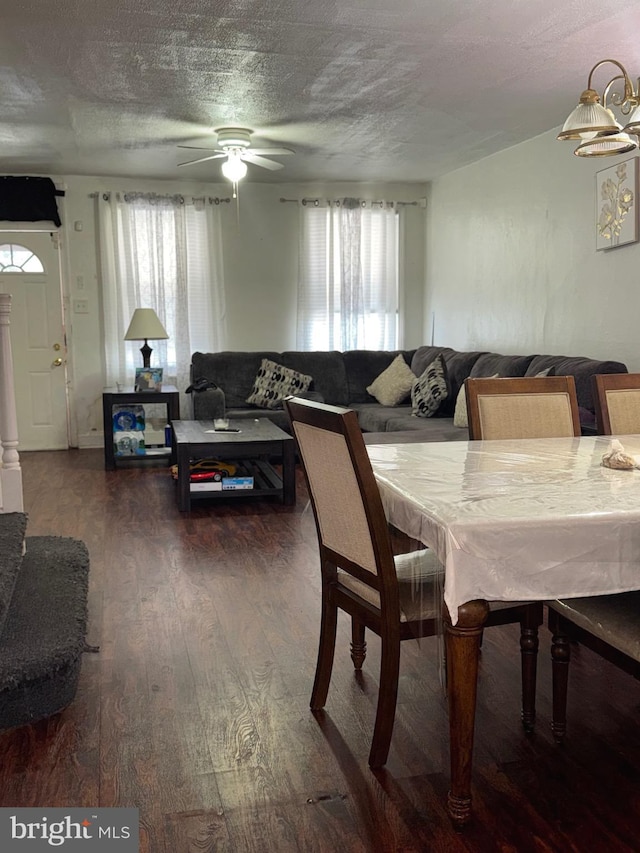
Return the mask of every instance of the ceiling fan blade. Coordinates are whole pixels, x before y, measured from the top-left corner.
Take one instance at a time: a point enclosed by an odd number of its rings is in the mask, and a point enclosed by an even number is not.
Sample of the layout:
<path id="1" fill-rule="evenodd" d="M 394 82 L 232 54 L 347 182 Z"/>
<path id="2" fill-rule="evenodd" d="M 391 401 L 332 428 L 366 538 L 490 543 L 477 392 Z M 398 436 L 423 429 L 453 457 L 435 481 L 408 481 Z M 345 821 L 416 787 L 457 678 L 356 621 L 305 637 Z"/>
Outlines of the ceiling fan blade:
<path id="1" fill-rule="evenodd" d="M 283 164 L 279 163 L 257 155 L 250 151 L 242 153 L 242 159 L 259 166 L 272 170 L 278 170 L 283 168 Z"/>
<path id="2" fill-rule="evenodd" d="M 250 153 L 261 155 L 273 155 L 282 156 L 296 153 L 292 150 L 287 148 L 251 148 Z"/>
<path id="3" fill-rule="evenodd" d="M 215 159 L 217 159 L 227 156 L 223 153 L 218 153 L 212 155 L 181 163 L 177 164 L 179 166 L 183 166 L 196 164 Z"/>
<path id="4" fill-rule="evenodd" d="M 177 147 L 182 148 L 196 150 L 210 150 L 220 152 L 223 150 L 217 147 L 207 146 L 196 146 L 192 145 L 178 144 Z"/>

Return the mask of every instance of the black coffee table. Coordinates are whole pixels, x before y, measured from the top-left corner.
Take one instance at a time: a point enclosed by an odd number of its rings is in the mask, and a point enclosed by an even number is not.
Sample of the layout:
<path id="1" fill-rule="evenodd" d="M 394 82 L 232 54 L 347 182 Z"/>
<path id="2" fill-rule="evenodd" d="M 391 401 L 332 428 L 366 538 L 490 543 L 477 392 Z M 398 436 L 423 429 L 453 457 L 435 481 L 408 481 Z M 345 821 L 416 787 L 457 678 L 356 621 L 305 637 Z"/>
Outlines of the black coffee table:
<path id="1" fill-rule="evenodd" d="M 280 498 L 285 505 L 295 505 L 295 445 L 293 437 L 265 418 L 231 420 L 228 427 L 239 429 L 238 433 L 215 431 L 213 421 L 193 421 L 177 420 L 172 422 L 174 450 L 178 467 L 177 492 L 178 507 L 182 511 L 190 511 L 192 499 L 219 499 L 275 496 Z M 190 465 L 192 461 L 203 458 L 216 458 L 240 463 L 238 475 L 253 476 L 254 484 L 252 489 L 222 490 L 219 483 L 190 483 Z M 273 468 L 269 460 L 274 457 L 280 457 L 282 461 L 282 476 Z"/>

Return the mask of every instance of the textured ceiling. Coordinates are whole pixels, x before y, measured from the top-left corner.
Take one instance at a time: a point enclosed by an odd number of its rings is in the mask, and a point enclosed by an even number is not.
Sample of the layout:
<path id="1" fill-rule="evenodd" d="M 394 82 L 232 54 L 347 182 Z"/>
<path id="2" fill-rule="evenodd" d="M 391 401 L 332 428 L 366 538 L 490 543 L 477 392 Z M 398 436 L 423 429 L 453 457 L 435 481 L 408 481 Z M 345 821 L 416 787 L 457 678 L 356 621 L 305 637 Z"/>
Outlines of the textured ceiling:
<path id="1" fill-rule="evenodd" d="M 285 168 L 275 173 L 250 165 L 248 180 L 267 181 L 346 180 L 425 181 L 560 125 L 577 100 L 593 63 L 609 56 L 625 64 L 632 78 L 640 72 L 640 2 L 627 0 L 306 0 L 16 0 L 0 0 L 0 172 L 5 174 L 100 175 L 219 180 L 219 160 L 178 169 L 177 163 L 199 155 L 176 148 L 178 144 L 215 145 L 212 129 L 233 124 L 252 129 L 254 146 L 285 145 L 297 153 L 281 160 Z"/>

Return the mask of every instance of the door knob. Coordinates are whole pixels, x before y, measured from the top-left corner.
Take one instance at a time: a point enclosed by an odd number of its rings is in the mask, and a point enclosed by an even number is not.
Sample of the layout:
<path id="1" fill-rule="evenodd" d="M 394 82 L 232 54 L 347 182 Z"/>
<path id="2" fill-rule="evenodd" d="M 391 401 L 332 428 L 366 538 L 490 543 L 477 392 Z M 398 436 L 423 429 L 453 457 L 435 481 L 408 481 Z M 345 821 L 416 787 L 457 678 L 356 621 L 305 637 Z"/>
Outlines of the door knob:
<path id="1" fill-rule="evenodd" d="M 59 357 L 55 359 L 52 364 L 52 367 L 57 367 L 61 366 L 63 362 L 62 358 Z"/>

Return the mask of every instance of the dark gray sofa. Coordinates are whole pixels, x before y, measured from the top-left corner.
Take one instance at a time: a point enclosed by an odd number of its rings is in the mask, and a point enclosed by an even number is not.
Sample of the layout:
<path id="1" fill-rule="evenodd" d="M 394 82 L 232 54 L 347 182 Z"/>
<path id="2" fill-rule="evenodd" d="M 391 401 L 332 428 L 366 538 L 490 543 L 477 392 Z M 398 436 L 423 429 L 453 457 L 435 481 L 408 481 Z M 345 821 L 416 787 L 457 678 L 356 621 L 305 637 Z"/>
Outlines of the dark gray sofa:
<path id="1" fill-rule="evenodd" d="M 263 357 L 313 377 L 308 394 L 314 399 L 356 409 L 363 432 L 420 432 L 419 440 L 432 441 L 468 439 L 468 430 L 453 426 L 453 415 L 459 390 L 468 376 L 534 376 L 547 368 L 555 375 L 574 375 L 582 423 L 587 431 L 594 423 L 594 407 L 591 384 L 593 375 L 599 373 L 627 373 L 627 367 L 619 362 L 558 355 L 505 355 L 488 352 L 462 352 L 446 347 L 422 346 L 416 349 L 400 351 L 376 351 L 368 350 L 314 352 L 288 351 L 193 353 L 191 368 L 191 380 L 205 379 L 217 385 L 217 389 L 192 393 L 192 417 L 197 420 L 209 420 L 223 415 L 235 419 L 267 417 L 284 429 L 288 429 L 288 419 L 283 409 L 263 409 L 246 403 Z M 398 406 L 388 407 L 381 405 L 365 390 L 400 352 L 417 378 L 440 353 L 446 366 L 448 394 L 434 418 L 412 416 L 410 399 Z"/>

